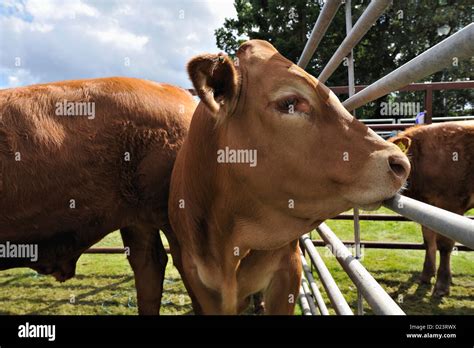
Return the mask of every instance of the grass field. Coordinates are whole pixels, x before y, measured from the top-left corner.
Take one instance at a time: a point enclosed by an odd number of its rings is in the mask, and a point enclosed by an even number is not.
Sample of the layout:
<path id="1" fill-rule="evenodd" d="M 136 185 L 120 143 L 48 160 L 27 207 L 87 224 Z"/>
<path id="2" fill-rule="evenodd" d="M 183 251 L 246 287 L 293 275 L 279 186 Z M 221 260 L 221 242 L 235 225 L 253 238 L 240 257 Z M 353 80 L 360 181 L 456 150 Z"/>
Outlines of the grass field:
<path id="1" fill-rule="evenodd" d="M 136 298 L 132 272 L 124 255 L 96 255 L 88 254 L 81 257 L 77 264 L 76 277 L 64 283 L 59 283 L 49 276 L 42 276 L 29 269 L 17 269 L 0 272 L 0 314 L 56 314 L 99 315 L 137 315 Z M 474 314 L 474 252 L 459 252 L 452 257 L 453 283 L 450 296 L 441 300 L 431 297 L 432 286 L 421 286 L 417 281 L 423 263 L 424 251 L 380 250 L 364 250 L 363 264 L 394 299 L 398 301 L 402 309 L 408 314 Z M 362 240 L 373 240 L 405 242 L 423 242 L 419 225 L 409 222 L 371 222 L 361 221 Z M 186 294 L 178 273 L 173 266 L 170 258 L 164 287 L 161 314 L 191 314 L 192 310 L 189 298 Z M 335 259 L 326 248 L 317 248 L 351 306 L 355 309 L 356 297 L 356 289 Z M 352 221 L 328 221 L 328 224 L 342 240 L 353 240 Z M 120 236 L 117 232 L 106 237 L 96 246 L 122 246 Z M 378 213 L 390 213 L 388 210 L 381 208 Z M 365 304 L 365 311 L 370 314 L 370 308 Z M 315 231 L 313 237 L 319 237 Z"/>

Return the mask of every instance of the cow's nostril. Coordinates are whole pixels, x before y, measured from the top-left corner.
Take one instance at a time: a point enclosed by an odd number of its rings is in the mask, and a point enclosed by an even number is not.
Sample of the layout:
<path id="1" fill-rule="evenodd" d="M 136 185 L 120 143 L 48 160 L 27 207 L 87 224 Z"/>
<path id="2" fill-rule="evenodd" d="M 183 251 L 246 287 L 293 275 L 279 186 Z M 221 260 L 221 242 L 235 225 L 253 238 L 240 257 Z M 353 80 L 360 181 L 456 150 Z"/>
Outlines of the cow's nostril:
<path id="1" fill-rule="evenodd" d="M 397 156 L 390 156 L 388 160 L 389 164 L 391 170 L 397 177 L 405 179 L 408 176 L 410 168 L 408 161 L 404 158 Z"/>

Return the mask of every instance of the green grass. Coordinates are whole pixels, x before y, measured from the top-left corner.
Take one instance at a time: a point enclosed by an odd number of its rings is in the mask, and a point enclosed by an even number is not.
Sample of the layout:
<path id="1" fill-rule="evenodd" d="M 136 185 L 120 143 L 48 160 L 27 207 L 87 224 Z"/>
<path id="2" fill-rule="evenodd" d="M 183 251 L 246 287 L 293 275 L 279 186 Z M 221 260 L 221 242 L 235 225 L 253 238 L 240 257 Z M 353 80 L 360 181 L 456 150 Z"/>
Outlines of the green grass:
<path id="1" fill-rule="evenodd" d="M 115 254 L 86 254 L 81 256 L 77 264 L 76 276 L 64 283 L 60 283 L 50 276 L 43 276 L 30 269 L 17 269 L 7 270 L 0 273 L 0 314 L 42 314 L 113 315 L 137 315 L 136 296 L 132 272 L 125 255 Z M 162 304 L 162 314 L 186 314 L 192 311 L 190 300 L 186 293 L 178 273 L 172 264 L 171 256 L 167 268 Z M 114 231 L 95 246 L 98 247 L 121 247 L 122 243 L 119 233 Z"/>
<path id="2" fill-rule="evenodd" d="M 461 252 L 453 253 L 451 260 L 453 279 L 450 296 L 440 299 L 433 298 L 431 294 L 433 285 L 419 285 L 418 278 L 421 272 L 425 254 L 424 250 L 392 250 L 364 249 L 362 263 L 366 268 L 407 314 L 474 314 L 474 252 Z M 414 242 L 423 243 L 420 224 L 409 222 L 361 221 L 361 240 L 368 241 Z M 357 290 L 330 251 L 323 246 L 318 249 L 352 309 L 356 309 Z M 330 220 L 326 222 L 341 240 L 354 240 L 352 221 Z M 376 213 L 390 214 L 389 209 L 381 208 Z M 364 309 L 366 313 L 372 313 L 368 305 L 364 302 Z M 320 239 L 317 233 L 313 231 L 312 235 L 314 239 Z M 474 215 L 474 209 L 467 214 Z M 329 306 L 328 300 L 323 291 L 326 302 Z M 321 285 L 319 290 L 323 290 Z"/>
<path id="3" fill-rule="evenodd" d="M 56 282 L 51 276 L 42 276 L 29 269 L 12 269 L 0 273 L 0 314 L 56 314 L 101 315 L 137 315 L 136 296 L 132 272 L 124 255 L 96 255 L 88 254 L 81 257 L 77 263 L 76 277 L 64 283 Z M 403 300 L 399 304 L 407 314 L 474 314 L 474 252 L 459 252 L 452 257 L 453 283 L 450 296 L 440 300 L 431 298 L 432 286 L 420 286 L 417 281 L 423 264 L 424 251 L 414 251 L 365 249 L 362 261 L 364 265 L 387 292 L 396 300 Z M 371 222 L 361 221 L 362 240 L 374 240 L 404 242 L 422 242 L 420 226 L 410 222 Z M 173 266 L 170 257 L 164 288 L 161 314 L 192 314 L 191 304 L 176 270 Z M 356 289 L 336 260 L 327 249 L 320 247 L 319 251 L 352 308 L 356 305 Z M 331 220 L 327 223 L 342 240 L 353 240 L 352 221 Z M 108 236 L 97 245 L 103 247 L 122 246 L 120 236 L 117 232 Z M 378 213 L 391 213 L 388 210 L 381 208 Z M 370 309 L 365 302 L 365 311 L 370 314 Z M 323 295 L 327 301 L 324 290 L 320 284 Z M 314 231 L 313 238 L 319 237 Z M 302 313 L 298 307 L 296 313 Z"/>

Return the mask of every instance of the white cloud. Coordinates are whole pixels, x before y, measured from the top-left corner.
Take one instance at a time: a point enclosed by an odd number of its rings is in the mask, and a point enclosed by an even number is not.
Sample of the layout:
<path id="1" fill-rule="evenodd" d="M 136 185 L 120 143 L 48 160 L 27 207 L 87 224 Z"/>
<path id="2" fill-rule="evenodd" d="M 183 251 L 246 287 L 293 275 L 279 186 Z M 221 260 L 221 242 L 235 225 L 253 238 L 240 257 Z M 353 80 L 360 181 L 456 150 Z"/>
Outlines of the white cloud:
<path id="1" fill-rule="evenodd" d="M 15 68 L 17 69 L 0 69 L 0 73 L 5 75 L 7 78 L 8 87 L 16 87 L 21 86 L 25 84 L 34 84 L 40 82 L 34 77 L 33 77 L 29 71 L 25 69 L 19 68 Z"/>
<path id="2" fill-rule="evenodd" d="M 199 36 L 195 33 L 191 33 L 186 36 L 186 41 L 200 42 L 198 41 L 200 41 Z"/>
<path id="3" fill-rule="evenodd" d="M 97 9 L 84 3 L 80 0 L 28 0 L 25 5 L 25 10 L 30 14 L 38 21 L 56 20 L 63 19 L 72 19 L 78 16 L 98 17 L 99 13 Z"/>
<path id="4" fill-rule="evenodd" d="M 48 32 L 53 30 L 53 26 L 49 24 L 34 22 L 29 23 L 19 18 L 15 17 L 6 17 L 4 18 L 0 17 L 0 33 L 4 31 L 1 28 L 6 27 L 13 31 L 17 33 L 21 33 L 25 31 L 34 32 L 36 31 L 44 33 Z"/>
<path id="5" fill-rule="evenodd" d="M 2 0 L 0 9 L 0 87 L 23 85 L 40 82 L 109 76 L 133 76 L 187 87 L 191 86 L 187 76 L 185 67 L 188 60 L 193 56 L 200 53 L 219 51 L 215 44 L 214 30 L 222 25 L 225 17 L 234 16 L 233 0 L 145 0 L 141 1 L 127 0 Z M 22 62 L 21 70 L 14 66 L 15 57 L 20 57 Z M 125 64 L 125 59 L 129 61 L 129 65 Z"/>
<path id="6" fill-rule="evenodd" d="M 148 43 L 149 39 L 147 36 L 141 36 L 131 33 L 119 28 L 111 27 L 105 30 L 98 30 L 88 29 L 87 33 L 93 37 L 95 37 L 103 43 L 108 44 L 112 44 L 119 48 L 126 49 L 136 50 L 140 50 Z"/>

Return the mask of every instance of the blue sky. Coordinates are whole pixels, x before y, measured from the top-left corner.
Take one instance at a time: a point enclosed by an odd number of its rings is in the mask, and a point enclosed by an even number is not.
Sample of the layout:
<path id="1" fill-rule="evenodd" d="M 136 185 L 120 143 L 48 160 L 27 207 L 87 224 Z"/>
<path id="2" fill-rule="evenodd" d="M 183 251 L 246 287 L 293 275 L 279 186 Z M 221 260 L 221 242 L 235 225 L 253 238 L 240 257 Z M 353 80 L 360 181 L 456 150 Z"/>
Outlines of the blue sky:
<path id="1" fill-rule="evenodd" d="M 214 30 L 222 25 L 225 17 L 236 17 L 232 0 L 0 0 L 0 88 L 6 88 L 61 80 L 113 76 L 131 76 L 179 85 L 186 88 L 191 87 L 185 69 L 186 62 L 196 54 L 219 51 L 215 44 Z"/>

